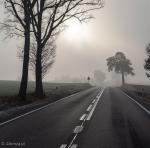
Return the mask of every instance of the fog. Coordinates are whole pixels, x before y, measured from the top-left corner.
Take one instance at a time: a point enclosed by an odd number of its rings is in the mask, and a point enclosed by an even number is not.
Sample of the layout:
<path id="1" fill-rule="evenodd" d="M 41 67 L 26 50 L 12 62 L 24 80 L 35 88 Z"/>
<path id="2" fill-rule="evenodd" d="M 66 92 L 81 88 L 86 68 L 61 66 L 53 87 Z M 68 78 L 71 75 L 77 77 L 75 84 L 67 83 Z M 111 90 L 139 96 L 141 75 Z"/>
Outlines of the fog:
<path id="1" fill-rule="evenodd" d="M 67 33 L 67 29 L 62 33 L 60 35 L 57 40 L 57 54 L 55 62 L 47 75 L 44 80 L 47 81 L 62 81 L 63 79 L 67 82 L 73 79 L 85 81 L 87 76 L 93 77 L 95 70 L 100 70 L 106 73 L 107 77 L 105 83 L 111 84 L 110 83 L 114 77 L 114 73 L 107 73 L 106 58 L 114 55 L 118 51 L 124 52 L 127 58 L 129 58 L 133 64 L 135 75 L 134 77 L 127 77 L 126 80 L 128 83 L 145 84 L 150 84 L 150 80 L 146 79 L 145 71 L 143 67 L 145 57 L 146 57 L 145 49 L 146 45 L 150 42 L 150 1 L 146 0 L 140 1 L 142 0 L 105 0 L 105 7 L 99 10 L 92 13 L 96 18 L 91 20 L 85 24 L 80 24 L 82 28 L 86 28 L 86 33 L 81 36 L 82 32 L 73 33 L 68 37 Z M 0 80 L 19 80 L 21 71 L 22 65 L 21 61 L 17 57 L 17 53 L 18 47 L 21 43 L 21 41 L 15 39 L 11 39 L 3 40 L 4 34 L 0 33 L 0 37 Z M 2 21 L 5 14 L 3 10 L 0 10 L 1 16 L 0 21 Z M 31 80 L 33 80 L 33 75 L 31 71 L 29 78 Z"/>

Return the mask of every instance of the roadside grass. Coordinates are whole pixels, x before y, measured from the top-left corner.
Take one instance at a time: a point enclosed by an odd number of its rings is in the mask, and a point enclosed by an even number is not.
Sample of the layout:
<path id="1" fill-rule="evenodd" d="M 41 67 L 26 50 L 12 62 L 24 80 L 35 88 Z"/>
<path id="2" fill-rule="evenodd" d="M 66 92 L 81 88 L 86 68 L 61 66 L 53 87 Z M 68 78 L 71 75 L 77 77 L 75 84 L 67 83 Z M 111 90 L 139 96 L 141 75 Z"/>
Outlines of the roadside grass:
<path id="1" fill-rule="evenodd" d="M 46 95 L 45 98 L 37 98 L 34 93 L 34 91 L 35 87 L 34 82 L 29 82 L 28 86 L 27 95 L 27 100 L 24 102 L 20 101 L 20 97 L 19 99 L 17 95 L 19 88 L 20 82 L 18 81 L 0 81 L 0 110 L 5 110 L 14 107 L 21 106 L 32 103 L 38 101 L 45 100 L 47 99 L 50 103 L 58 100 L 65 97 L 83 90 L 87 89 L 91 87 L 91 85 L 86 83 L 49 83 L 47 82 L 43 83 L 44 90 Z"/>
<path id="2" fill-rule="evenodd" d="M 127 84 L 122 87 L 122 88 L 128 95 L 129 93 L 129 96 L 133 97 L 135 100 L 139 102 L 143 105 L 149 109 L 150 109 L 150 86 L 146 85 L 139 85 Z"/>

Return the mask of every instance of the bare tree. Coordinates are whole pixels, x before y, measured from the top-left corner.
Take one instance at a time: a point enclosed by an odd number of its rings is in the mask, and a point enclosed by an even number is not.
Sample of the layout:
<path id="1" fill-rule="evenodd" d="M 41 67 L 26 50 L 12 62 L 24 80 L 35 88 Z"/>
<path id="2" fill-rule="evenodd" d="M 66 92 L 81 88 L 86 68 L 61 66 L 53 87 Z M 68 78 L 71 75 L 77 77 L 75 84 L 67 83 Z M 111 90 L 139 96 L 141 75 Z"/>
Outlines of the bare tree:
<path id="1" fill-rule="evenodd" d="M 31 21 L 30 12 L 30 8 L 33 8 L 35 4 L 36 0 L 4 0 L 5 7 L 7 11 L 7 17 L 5 21 L 2 25 L 2 28 L 5 28 L 8 36 L 11 37 L 15 35 L 19 36 L 24 37 L 24 51 L 23 60 L 22 77 L 18 96 L 21 97 L 24 101 L 26 97 L 27 84 L 28 78 L 28 70 L 29 60 L 30 42 L 30 34 L 31 28 L 30 30 Z"/>
<path id="2" fill-rule="evenodd" d="M 23 70 L 22 77 L 19 94 L 22 98 L 26 98 L 26 94 L 28 75 L 29 56 L 30 50 L 30 37 L 31 31 L 30 24 L 32 24 L 32 27 L 36 41 L 37 48 L 36 51 L 36 89 L 35 91 L 37 95 L 41 96 L 45 95 L 44 94 L 42 83 L 42 57 L 44 52 L 43 51 L 47 45 L 47 44 L 51 38 L 57 35 L 61 30 L 65 22 L 70 19 L 74 18 L 80 21 L 80 22 L 85 21 L 93 17 L 88 13 L 88 12 L 93 10 L 102 8 L 103 6 L 103 1 L 101 0 L 58 0 L 60 1 L 54 0 L 5 0 L 5 5 L 10 16 L 8 18 L 7 23 L 11 23 L 7 26 L 16 30 L 12 33 L 9 34 L 12 35 L 24 36 L 25 42 L 24 47 Z"/>
<path id="3" fill-rule="evenodd" d="M 49 41 L 47 42 L 42 51 L 41 62 L 42 73 L 42 77 L 43 79 L 53 64 L 55 60 L 54 59 L 56 55 L 56 45 L 54 44 L 55 40 L 50 41 L 52 40 Z M 37 48 L 35 46 L 30 49 L 35 49 L 30 51 L 33 51 L 30 56 L 31 58 L 31 62 L 30 60 L 32 72 L 33 70 L 35 73 L 36 64 L 36 54 Z"/>
<path id="4" fill-rule="evenodd" d="M 31 15 L 32 21 L 31 21 L 33 29 L 37 44 L 36 63 L 36 88 L 35 93 L 39 96 L 43 96 L 44 94 L 42 83 L 42 51 L 47 43 L 51 37 L 56 35 L 59 31 L 60 32 L 65 22 L 70 19 L 74 18 L 81 22 L 85 21 L 91 18 L 94 18 L 88 13 L 93 10 L 102 8 L 103 6 L 103 1 L 101 0 L 36 0 L 36 2 L 35 6 L 31 11 Z"/>
<path id="5" fill-rule="evenodd" d="M 41 58 L 42 64 L 42 78 L 44 78 L 47 73 L 52 66 L 55 60 L 56 53 L 56 49 L 55 40 L 54 38 L 50 40 L 49 41 L 46 45 L 42 51 L 42 60 Z M 30 69 L 33 73 L 35 76 L 36 60 L 36 56 L 37 48 L 36 48 L 37 46 L 35 42 L 31 42 L 30 52 L 30 56 L 28 57 L 30 57 L 29 61 Z M 19 50 L 18 55 L 19 58 L 22 59 L 23 59 L 23 51 Z"/>

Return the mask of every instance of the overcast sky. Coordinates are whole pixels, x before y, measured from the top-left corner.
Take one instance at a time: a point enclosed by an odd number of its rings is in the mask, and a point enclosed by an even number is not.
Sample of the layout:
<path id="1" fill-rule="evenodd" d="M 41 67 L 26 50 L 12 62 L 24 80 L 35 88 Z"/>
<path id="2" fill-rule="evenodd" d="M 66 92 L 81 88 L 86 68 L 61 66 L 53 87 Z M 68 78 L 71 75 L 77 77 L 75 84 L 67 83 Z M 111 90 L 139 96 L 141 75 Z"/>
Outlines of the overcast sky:
<path id="1" fill-rule="evenodd" d="M 57 54 L 55 62 L 52 68 L 49 73 L 44 80 L 51 81 L 57 79 L 63 76 L 78 77 L 93 76 L 94 69 L 95 70 L 101 69 L 100 70 L 107 73 L 106 60 L 107 57 L 112 56 L 118 51 L 124 52 L 127 57 L 132 61 L 136 76 L 128 78 L 128 82 L 137 83 L 145 83 L 150 84 L 150 80 L 147 80 L 143 66 L 144 62 L 144 58 L 146 57 L 145 50 L 146 45 L 150 42 L 150 0 L 105 0 L 105 6 L 104 8 L 94 12 L 95 19 L 91 20 L 88 24 L 83 24 L 81 25 L 77 23 L 70 22 L 70 27 L 64 32 L 60 35 L 57 41 Z M 0 79 L 16 80 L 20 78 L 21 65 L 21 61 L 17 59 L 17 46 L 19 46 L 19 41 L 11 39 L 4 41 L 2 39 L 4 34 L 0 34 L 1 38 L 0 43 Z M 4 16 L 3 10 L 0 9 L 1 16 Z M 111 74 L 110 73 L 107 79 L 110 79 Z M 2 22 L 3 18 L 1 17 L 0 19 Z M 74 26 L 75 23 L 77 27 Z"/>

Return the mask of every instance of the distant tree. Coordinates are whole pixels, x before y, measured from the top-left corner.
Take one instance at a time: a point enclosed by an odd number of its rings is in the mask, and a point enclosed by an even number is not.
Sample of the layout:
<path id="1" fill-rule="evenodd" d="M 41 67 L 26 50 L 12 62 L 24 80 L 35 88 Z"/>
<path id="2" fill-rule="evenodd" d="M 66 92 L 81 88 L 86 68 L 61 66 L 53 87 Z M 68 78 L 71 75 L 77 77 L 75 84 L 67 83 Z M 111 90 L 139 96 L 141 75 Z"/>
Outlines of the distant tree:
<path id="1" fill-rule="evenodd" d="M 150 44 L 148 44 L 146 48 L 147 58 L 146 57 L 144 67 L 147 72 L 146 71 L 146 75 L 149 79 L 150 75 Z"/>
<path id="2" fill-rule="evenodd" d="M 91 78 L 88 76 L 87 79 L 89 84 Z"/>
<path id="3" fill-rule="evenodd" d="M 120 73 L 122 76 L 122 85 L 126 84 L 125 83 L 125 75 L 130 75 L 128 74 L 133 75 L 134 75 L 133 68 L 131 66 L 132 64 L 129 59 L 127 59 L 125 55 L 123 55 L 125 54 L 121 52 L 117 52 L 115 55 L 115 56 L 110 57 L 106 59 L 107 61 L 108 70 L 109 72 L 114 70 L 116 73 Z"/>
<path id="4" fill-rule="evenodd" d="M 96 84 L 102 85 L 106 77 L 105 73 L 99 70 L 95 70 L 94 73 L 94 78 L 96 82 Z"/>

